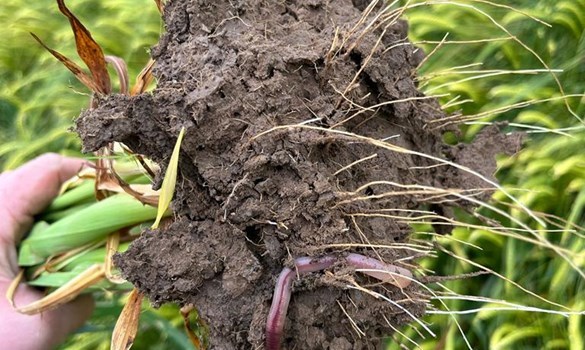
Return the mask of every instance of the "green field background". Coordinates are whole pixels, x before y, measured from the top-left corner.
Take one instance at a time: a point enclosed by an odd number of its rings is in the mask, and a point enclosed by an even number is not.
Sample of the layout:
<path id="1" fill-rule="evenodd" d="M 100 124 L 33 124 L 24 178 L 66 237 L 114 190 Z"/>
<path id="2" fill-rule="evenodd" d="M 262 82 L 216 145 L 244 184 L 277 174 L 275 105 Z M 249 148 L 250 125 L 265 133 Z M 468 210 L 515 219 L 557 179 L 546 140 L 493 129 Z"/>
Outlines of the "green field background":
<path id="1" fill-rule="evenodd" d="M 404 14 L 410 23 L 410 39 L 431 55 L 419 71 L 421 90 L 428 94 L 451 94 L 441 99 L 443 104 L 454 104 L 446 112 L 484 116 L 460 125 L 462 135 L 445 135 L 446 143 L 470 142 L 485 124 L 500 122 L 503 132 L 528 132 L 523 150 L 511 157 L 499 157 L 497 178 L 528 207 L 547 216 L 559 232 L 545 233 L 547 239 L 562 248 L 582 270 L 585 263 L 584 247 L 585 165 L 585 127 L 581 119 L 585 117 L 585 0 L 514 0 L 489 2 L 473 0 L 437 1 L 406 10 Z M 39 154 L 50 151 L 73 155 L 80 155 L 80 142 L 70 130 L 74 119 L 88 103 L 88 91 L 58 62 L 32 39 L 28 32 L 34 32 L 49 46 L 76 60 L 73 37 L 66 18 L 59 13 L 55 2 L 50 0 L 29 1 L 7 0 L 0 5 L 0 21 L 3 25 L 3 38 L 0 42 L 0 168 L 12 169 Z M 388 349 L 412 348 L 435 349 L 584 349 L 585 329 L 581 315 L 575 313 L 568 316 L 538 312 L 489 310 L 494 304 L 451 299 L 447 304 L 450 310 L 479 310 L 465 315 L 428 315 L 424 320 L 438 336 L 433 338 L 408 327 L 388 341 Z M 457 227 L 453 233 L 455 239 L 441 242 L 447 249 L 493 270 L 539 295 L 577 312 L 585 309 L 585 284 L 580 275 L 555 254 L 532 243 L 495 234 L 490 231 Z M 128 62 L 130 77 L 135 77 L 147 61 L 149 48 L 156 43 L 163 28 L 153 0 L 78 0 L 67 2 L 71 9 L 85 24 L 106 53 L 122 57 Z M 145 308 L 135 349 L 176 349 L 191 348 L 181 328 L 176 306 L 166 306 L 159 310 Z M 98 299 L 98 306 L 92 320 L 64 345 L 63 349 L 108 349 L 110 334 L 123 302 L 123 296 L 104 293 Z M 492 275 L 443 283 L 446 287 L 462 295 L 480 296 L 545 309 L 557 309 L 530 296 L 498 277 Z M 472 266 L 440 253 L 420 263 L 439 276 L 478 271 Z M 495 194 L 493 202 L 535 229 L 539 225 L 508 204 L 502 194 Z M 458 213 L 460 220 L 475 224 L 476 219 L 464 213 Z M 563 93 L 547 67 L 560 70 L 556 74 Z M 425 1 L 398 1 L 402 5 L 421 4 Z M 513 223 L 491 215 L 513 228 Z M 420 232 L 429 227 L 415 227 Z M 459 321 L 461 332 L 453 321 Z"/>

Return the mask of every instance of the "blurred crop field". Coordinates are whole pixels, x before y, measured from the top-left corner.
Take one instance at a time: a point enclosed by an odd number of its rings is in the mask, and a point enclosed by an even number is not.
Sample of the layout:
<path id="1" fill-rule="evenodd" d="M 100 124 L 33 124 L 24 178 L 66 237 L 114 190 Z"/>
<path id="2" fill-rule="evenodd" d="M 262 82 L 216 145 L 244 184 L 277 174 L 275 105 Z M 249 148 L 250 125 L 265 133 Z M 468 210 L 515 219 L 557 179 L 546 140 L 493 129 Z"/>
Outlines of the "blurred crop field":
<path id="1" fill-rule="evenodd" d="M 540 231 L 558 250 L 547 249 L 538 238 L 524 233 L 504 217 L 478 210 L 478 215 L 488 216 L 519 233 L 507 236 L 480 227 L 478 218 L 466 213 L 458 213 L 460 221 L 467 223 L 469 228 L 459 227 L 440 244 L 459 259 L 440 251 L 420 264 L 440 276 L 470 273 L 479 269 L 464 261 L 471 260 L 496 273 L 440 283 L 443 287 L 462 297 L 437 299 L 437 310 L 423 319 L 438 336 L 433 338 L 411 327 L 400 330 L 388 341 L 388 349 L 585 349 L 585 328 L 582 312 L 585 308 L 585 229 L 585 96 L 585 0 L 464 0 L 394 1 L 394 6 L 405 6 L 404 16 L 409 22 L 409 38 L 428 54 L 419 71 L 419 88 L 428 95 L 441 95 L 442 106 L 455 117 L 444 121 L 457 123 L 462 133 L 444 135 L 447 143 L 468 142 L 486 125 L 497 124 L 503 132 L 525 132 L 524 148 L 511 157 L 499 156 L 497 177 L 504 187 L 548 223 L 548 231 Z M 34 32 L 49 46 L 72 58 L 76 57 L 73 37 L 67 20 L 60 14 L 54 1 L 5 0 L 0 7 L 0 20 L 5 31 L 0 46 L 0 168 L 12 169 L 39 154 L 49 151 L 80 156 L 80 144 L 70 129 L 74 118 L 88 105 L 89 93 L 63 66 L 33 40 L 28 32 Z M 163 27 L 153 0 L 78 0 L 67 2 L 70 8 L 88 28 L 107 53 L 125 58 L 131 77 L 135 77 L 147 61 L 149 48 L 156 43 Z M 165 306 L 159 310 L 145 309 L 134 349 L 189 349 L 191 345 L 181 329 L 182 323 L 175 306 Z M 124 297 L 105 292 L 98 300 L 96 312 L 90 322 L 64 345 L 63 349 L 108 349 L 110 335 Z M 542 228 L 497 192 L 493 197 L 494 205 L 535 229 Z M 414 227 L 421 236 L 432 227 Z M 440 312 L 439 302 L 443 302 L 450 312 Z M 542 298 L 527 294 L 523 288 Z M 559 252 L 568 259 L 560 259 Z"/>

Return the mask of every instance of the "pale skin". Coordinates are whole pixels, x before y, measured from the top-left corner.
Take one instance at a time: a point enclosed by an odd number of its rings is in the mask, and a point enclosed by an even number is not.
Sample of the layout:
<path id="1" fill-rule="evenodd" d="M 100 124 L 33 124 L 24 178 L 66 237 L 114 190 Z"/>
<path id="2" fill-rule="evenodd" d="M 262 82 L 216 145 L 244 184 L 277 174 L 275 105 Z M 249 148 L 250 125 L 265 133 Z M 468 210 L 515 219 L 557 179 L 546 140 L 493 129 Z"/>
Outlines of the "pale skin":
<path id="1" fill-rule="evenodd" d="M 5 296 L 9 285 L 18 272 L 16 246 L 30 228 L 36 215 L 44 209 L 58 193 L 63 182 L 73 176 L 82 168 L 84 161 L 79 159 L 60 156 L 56 154 L 46 154 L 29 162 L 17 169 L 0 174 L 0 343 L 8 348 L 16 350 L 32 350 L 51 349 L 63 342 L 68 335 L 83 325 L 93 311 L 94 303 L 90 296 L 83 296 L 54 310 L 31 316 L 21 314 L 15 311 Z M 17 305 L 26 305 L 42 297 L 44 293 L 21 284 L 18 288 L 14 299 Z"/>

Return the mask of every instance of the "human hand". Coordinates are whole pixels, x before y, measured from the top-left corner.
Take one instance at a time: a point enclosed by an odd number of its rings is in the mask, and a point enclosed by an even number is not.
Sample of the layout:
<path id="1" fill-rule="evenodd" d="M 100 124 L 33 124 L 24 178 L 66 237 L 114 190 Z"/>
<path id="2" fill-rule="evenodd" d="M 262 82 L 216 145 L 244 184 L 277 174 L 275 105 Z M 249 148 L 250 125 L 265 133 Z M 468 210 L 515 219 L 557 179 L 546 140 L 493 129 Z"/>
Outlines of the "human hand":
<path id="1" fill-rule="evenodd" d="M 89 296 L 82 296 L 54 310 L 35 315 L 23 315 L 14 310 L 5 296 L 9 285 L 18 273 L 16 246 L 33 224 L 35 215 L 41 212 L 59 192 L 62 183 L 76 174 L 84 164 L 84 160 L 65 157 L 55 154 L 46 154 L 29 162 L 15 170 L 0 174 L 0 344 L 7 349 L 24 350 L 51 349 L 63 342 L 66 336 L 81 326 L 91 314 L 94 306 L 93 299 Z M 43 297 L 43 293 L 33 288 L 21 284 L 15 294 L 15 304 L 26 305 Z"/>

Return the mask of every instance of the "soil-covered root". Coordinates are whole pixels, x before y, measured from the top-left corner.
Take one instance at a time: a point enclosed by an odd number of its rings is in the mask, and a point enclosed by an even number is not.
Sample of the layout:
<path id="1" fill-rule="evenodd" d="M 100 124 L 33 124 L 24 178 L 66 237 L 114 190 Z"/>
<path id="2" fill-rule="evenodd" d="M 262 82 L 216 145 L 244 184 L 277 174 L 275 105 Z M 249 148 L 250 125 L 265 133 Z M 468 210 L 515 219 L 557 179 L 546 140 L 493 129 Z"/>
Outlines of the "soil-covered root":
<path id="1" fill-rule="evenodd" d="M 84 112 L 76 124 L 86 150 L 92 151 L 112 141 L 121 141 L 134 151 L 145 155 L 165 166 L 181 126 L 186 128 L 174 207 L 176 221 L 165 229 L 146 233 L 114 261 L 125 276 L 156 305 L 167 302 L 195 305 L 210 328 L 210 344 L 213 349 L 239 349 L 262 348 L 266 339 L 266 324 L 277 279 L 284 267 L 294 269 L 294 258 L 333 256 L 337 262 L 324 270 L 306 274 L 292 284 L 292 296 L 281 341 L 285 349 L 377 349 L 393 329 L 424 315 L 426 299 L 416 282 L 402 288 L 359 272 L 344 260 L 352 252 L 417 273 L 414 259 L 428 252 L 401 244 L 409 242 L 410 226 L 399 218 L 425 206 L 443 214 L 459 202 L 444 189 L 469 190 L 479 186 L 462 171 L 401 150 L 411 150 L 456 162 L 455 151 L 441 142 L 441 130 L 431 130 L 426 123 L 444 116 L 436 100 L 423 95 L 416 89 L 414 70 L 421 61 L 421 53 L 406 40 L 407 26 L 390 10 L 356 1 L 295 0 L 286 2 L 230 1 L 168 1 L 165 12 L 166 33 L 153 51 L 159 85 L 153 93 L 134 97 L 112 96 L 98 102 L 98 108 Z M 366 140 L 388 141 L 395 150 L 381 148 Z M 417 184 L 442 191 L 418 190 L 396 185 Z M 488 177 L 494 169 L 489 166 L 479 170 Z M 467 155 L 461 145 L 456 156 Z"/>

